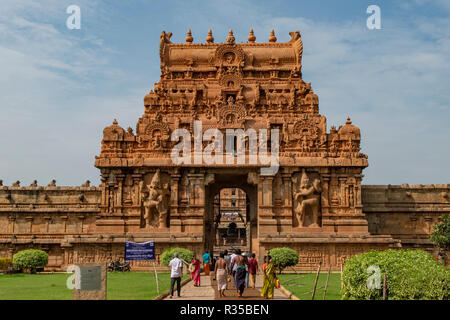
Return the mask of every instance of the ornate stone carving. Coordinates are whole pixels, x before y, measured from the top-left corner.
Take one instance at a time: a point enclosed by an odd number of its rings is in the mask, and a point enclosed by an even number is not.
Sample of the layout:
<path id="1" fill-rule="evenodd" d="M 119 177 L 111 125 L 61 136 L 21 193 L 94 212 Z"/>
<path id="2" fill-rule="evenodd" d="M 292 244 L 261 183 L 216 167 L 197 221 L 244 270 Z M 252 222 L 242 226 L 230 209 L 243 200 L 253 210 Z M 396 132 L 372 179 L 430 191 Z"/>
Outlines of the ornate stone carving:
<path id="1" fill-rule="evenodd" d="M 294 178 L 294 190 L 293 195 L 294 203 L 295 221 L 294 225 L 301 227 L 320 227 L 320 212 L 319 208 L 320 204 L 320 196 L 322 189 L 320 180 L 316 177 L 312 182 L 303 168 L 299 185 L 297 178 Z M 308 220 L 307 214 L 311 215 Z"/>
<path id="2" fill-rule="evenodd" d="M 161 187 L 160 170 L 158 169 L 152 178 L 151 183 L 145 187 L 142 193 L 142 206 L 143 212 L 142 212 L 146 227 L 165 228 L 167 227 L 167 219 L 169 204 L 169 198 L 170 194 L 169 187 L 167 184 Z"/>
<path id="3" fill-rule="evenodd" d="M 219 121 L 223 127 L 229 127 L 242 126 L 244 119 L 245 121 L 246 111 L 244 106 L 240 104 L 236 104 L 232 96 L 228 98 L 227 104 L 221 108 L 219 116 Z"/>

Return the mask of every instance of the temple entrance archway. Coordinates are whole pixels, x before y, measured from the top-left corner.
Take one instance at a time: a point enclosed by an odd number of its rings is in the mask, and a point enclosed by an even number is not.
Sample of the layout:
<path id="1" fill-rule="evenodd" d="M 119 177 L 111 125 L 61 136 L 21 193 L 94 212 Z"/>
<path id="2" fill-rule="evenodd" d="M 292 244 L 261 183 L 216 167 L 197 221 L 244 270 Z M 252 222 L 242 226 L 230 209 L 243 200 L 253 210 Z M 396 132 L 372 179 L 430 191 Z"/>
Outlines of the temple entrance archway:
<path id="1" fill-rule="evenodd" d="M 205 236 L 204 249 L 218 256 L 220 252 L 226 249 L 229 251 L 239 247 L 242 251 L 250 252 L 255 249 L 253 244 L 257 238 L 257 189 L 255 185 L 251 185 L 247 183 L 247 174 L 216 174 L 214 183 L 206 187 L 206 211 L 204 223 Z"/>

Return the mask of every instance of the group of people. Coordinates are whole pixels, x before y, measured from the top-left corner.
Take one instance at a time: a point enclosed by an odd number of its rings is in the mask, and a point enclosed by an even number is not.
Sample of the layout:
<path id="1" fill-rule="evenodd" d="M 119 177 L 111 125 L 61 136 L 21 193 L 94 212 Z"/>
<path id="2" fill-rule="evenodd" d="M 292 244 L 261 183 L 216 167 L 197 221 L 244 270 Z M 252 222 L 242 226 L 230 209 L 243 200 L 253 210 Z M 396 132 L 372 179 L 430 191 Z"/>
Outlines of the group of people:
<path id="1" fill-rule="evenodd" d="M 214 259 L 207 251 L 202 257 L 203 263 L 203 268 L 205 275 L 209 275 L 212 269 L 214 272 L 214 278 L 217 282 L 220 297 L 224 297 L 228 286 L 228 282 L 232 281 L 236 288 L 238 296 L 242 297 L 246 287 L 256 288 L 256 276 L 259 269 L 255 253 L 250 256 L 246 253 L 242 253 L 240 249 L 235 249 L 232 254 L 228 254 L 227 250 L 222 251 L 218 260 Z M 260 295 L 267 299 L 272 299 L 274 295 L 274 289 L 276 285 L 277 279 L 276 271 L 270 255 L 264 258 L 264 263 L 262 267 L 263 281 L 263 286 Z M 178 258 L 178 253 L 175 253 L 174 258 L 170 263 L 171 269 L 171 281 L 170 298 L 172 298 L 174 289 L 174 284 L 177 284 L 178 297 L 180 293 L 181 270 L 183 261 Z M 193 280 L 194 286 L 199 287 L 201 278 L 201 266 L 200 261 L 195 255 L 189 266 L 190 277 Z"/>

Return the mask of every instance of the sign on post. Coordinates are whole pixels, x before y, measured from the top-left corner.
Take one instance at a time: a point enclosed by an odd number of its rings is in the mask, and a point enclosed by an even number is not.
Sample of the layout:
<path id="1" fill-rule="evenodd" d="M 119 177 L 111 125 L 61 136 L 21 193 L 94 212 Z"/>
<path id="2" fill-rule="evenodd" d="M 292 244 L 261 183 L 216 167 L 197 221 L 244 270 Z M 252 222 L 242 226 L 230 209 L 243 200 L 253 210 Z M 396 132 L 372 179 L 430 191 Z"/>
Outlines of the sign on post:
<path id="1" fill-rule="evenodd" d="M 80 273 L 77 275 L 79 278 L 78 285 L 74 286 L 74 300 L 106 300 L 106 264 L 101 264 L 91 263 L 77 266 L 76 272 Z"/>
<path id="2" fill-rule="evenodd" d="M 154 268 L 157 291 L 159 295 L 159 284 L 158 277 L 156 269 L 155 260 L 155 245 L 154 241 L 150 241 L 141 243 L 126 241 L 125 244 L 125 261 L 133 261 L 152 260 Z"/>
<path id="3" fill-rule="evenodd" d="M 155 260 L 155 252 L 154 248 L 155 246 L 154 241 L 150 241 L 141 243 L 126 241 L 125 244 L 125 260 L 128 261 L 151 260 Z"/>

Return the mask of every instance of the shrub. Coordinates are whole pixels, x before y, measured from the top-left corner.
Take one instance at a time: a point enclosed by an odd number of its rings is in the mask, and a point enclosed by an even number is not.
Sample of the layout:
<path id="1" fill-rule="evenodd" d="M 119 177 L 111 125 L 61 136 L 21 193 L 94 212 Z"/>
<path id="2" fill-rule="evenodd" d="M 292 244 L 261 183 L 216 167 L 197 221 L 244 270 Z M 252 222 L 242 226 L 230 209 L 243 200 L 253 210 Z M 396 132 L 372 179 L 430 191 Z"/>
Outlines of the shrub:
<path id="1" fill-rule="evenodd" d="M 5 271 L 10 267 L 12 266 L 13 262 L 11 258 L 0 258 L 0 272 Z"/>
<path id="2" fill-rule="evenodd" d="M 299 259 L 298 253 L 294 250 L 289 248 L 283 247 L 281 248 L 274 248 L 270 250 L 269 254 L 271 255 L 274 266 L 280 270 L 280 272 L 284 269 L 289 266 L 294 266 L 298 263 Z"/>
<path id="3" fill-rule="evenodd" d="M 178 251 L 178 257 L 188 263 L 190 263 L 194 257 L 194 253 L 188 249 L 180 248 L 176 247 L 178 248 L 170 248 L 164 251 L 161 256 L 161 263 L 166 266 L 169 266 L 169 262 L 174 258 L 174 253 Z"/>
<path id="4" fill-rule="evenodd" d="M 433 257 L 427 252 L 420 250 L 400 250 L 388 249 L 390 250 L 380 251 L 371 250 L 365 253 L 353 256 L 352 258 L 347 259 L 344 266 L 342 278 L 343 282 L 342 299 L 382 299 L 383 293 L 383 277 L 386 273 L 386 287 L 388 299 L 398 300 L 421 299 L 430 299 L 434 300 L 443 299 L 449 299 L 450 271 L 441 265 L 436 263 Z M 379 289 L 375 288 L 369 289 L 368 283 L 369 277 L 374 278 L 374 271 L 369 269 L 369 266 L 378 266 L 380 276 Z"/>
<path id="5" fill-rule="evenodd" d="M 32 249 L 27 249 L 29 250 L 24 250 L 20 251 L 13 256 L 13 264 L 16 269 L 29 269 L 33 274 L 36 270 L 36 268 L 44 267 L 48 262 L 48 255 L 45 251 Z"/>
<path id="6" fill-rule="evenodd" d="M 450 214 L 443 214 L 441 219 L 441 223 L 437 224 L 434 225 L 434 230 L 430 237 L 430 240 L 437 246 L 444 249 L 449 249 L 450 247 Z"/>

